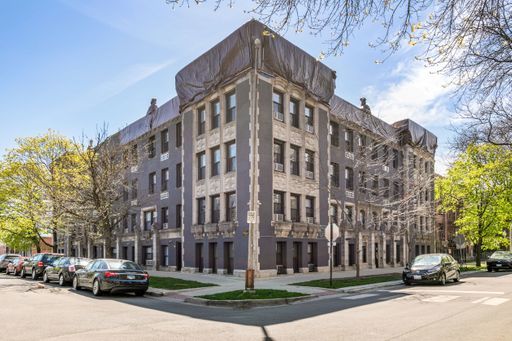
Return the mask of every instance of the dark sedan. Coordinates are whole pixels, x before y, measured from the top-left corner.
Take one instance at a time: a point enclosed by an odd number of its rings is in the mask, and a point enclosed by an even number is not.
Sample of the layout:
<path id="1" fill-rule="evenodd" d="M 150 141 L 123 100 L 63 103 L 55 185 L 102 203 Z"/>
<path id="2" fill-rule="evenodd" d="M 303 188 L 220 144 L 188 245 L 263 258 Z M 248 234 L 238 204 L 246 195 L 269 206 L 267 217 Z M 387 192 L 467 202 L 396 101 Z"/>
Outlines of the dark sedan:
<path id="1" fill-rule="evenodd" d="M 0 271 L 5 271 L 9 263 L 10 262 L 16 258 L 20 256 L 16 254 L 3 254 L 1 255 L 0 256 Z"/>
<path id="2" fill-rule="evenodd" d="M 142 269 L 139 265 L 131 261 L 116 259 L 99 259 L 90 263 L 83 269 L 77 270 L 73 279 L 73 288 L 77 290 L 84 288 L 91 289 L 95 296 L 99 296 L 105 292 L 109 292 L 113 293 L 120 292 L 133 292 L 138 296 L 143 296 L 148 289 L 149 283 L 149 276 L 147 272 Z"/>
<path id="3" fill-rule="evenodd" d="M 63 256 L 62 254 L 45 253 L 37 254 L 28 261 L 24 263 L 21 270 L 20 275 L 23 279 L 26 275 L 30 275 L 33 280 L 37 280 L 41 276 L 43 275 L 45 268 L 51 264 L 57 259 Z"/>
<path id="4" fill-rule="evenodd" d="M 21 271 L 21 269 L 23 265 L 27 260 L 28 262 L 30 258 L 22 256 L 21 256 L 14 258 L 8 265 L 6 270 L 6 274 L 12 274 L 15 276 L 19 275 Z"/>
<path id="5" fill-rule="evenodd" d="M 416 257 L 410 265 L 408 264 L 404 270 L 402 277 L 404 284 L 409 285 L 413 283 L 428 282 L 438 282 L 445 285 L 448 280 L 452 280 L 457 283 L 460 279 L 460 264 L 448 254 L 425 254 Z"/>
<path id="6" fill-rule="evenodd" d="M 62 257 L 55 261 L 44 270 L 43 277 L 43 281 L 46 283 L 56 280 L 61 287 L 68 283 L 71 283 L 74 275 L 76 271 L 85 267 L 91 260 L 87 258 L 71 257 Z"/>
<path id="7" fill-rule="evenodd" d="M 512 269 L 512 252 L 508 251 L 495 251 L 487 261 L 487 271 L 492 272 L 494 269 L 494 271 L 498 271 L 502 269 Z"/>

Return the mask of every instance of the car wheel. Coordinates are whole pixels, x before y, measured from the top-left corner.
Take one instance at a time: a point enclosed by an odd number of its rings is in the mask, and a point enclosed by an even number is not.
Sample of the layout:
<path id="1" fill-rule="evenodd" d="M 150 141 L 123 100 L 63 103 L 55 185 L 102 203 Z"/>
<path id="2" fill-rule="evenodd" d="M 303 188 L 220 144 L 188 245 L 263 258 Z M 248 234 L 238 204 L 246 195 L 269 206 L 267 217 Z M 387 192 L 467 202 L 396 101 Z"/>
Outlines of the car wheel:
<path id="1" fill-rule="evenodd" d="M 99 281 L 96 278 L 93 283 L 93 287 L 92 289 L 94 296 L 101 296 L 102 293 L 101 290 Z"/>
<path id="2" fill-rule="evenodd" d="M 32 271 L 31 276 L 32 280 L 37 280 L 37 275 L 35 270 L 33 268 Z"/>
<path id="3" fill-rule="evenodd" d="M 25 269 L 22 269 L 20 275 L 21 278 L 25 278 L 26 274 L 25 273 Z"/>
<path id="4" fill-rule="evenodd" d="M 145 290 L 138 290 L 140 291 L 137 291 L 136 290 L 135 295 L 141 297 L 139 296 L 144 296 L 146 292 Z"/>
<path id="5" fill-rule="evenodd" d="M 492 268 L 490 267 L 488 267 L 487 270 L 487 272 L 492 272 Z"/>
<path id="6" fill-rule="evenodd" d="M 45 283 L 49 283 L 50 281 L 48 277 L 48 276 L 47 272 L 44 272 L 43 277 L 43 282 Z"/>
<path id="7" fill-rule="evenodd" d="M 14 276 L 18 276 L 19 275 L 17 269 L 14 269 L 14 273 L 13 274 Z"/>
<path id="8" fill-rule="evenodd" d="M 446 274 L 444 273 L 442 273 L 440 282 L 442 286 L 446 285 Z"/>
<path id="9" fill-rule="evenodd" d="M 78 281 L 78 277 L 76 276 L 73 277 L 73 281 L 72 283 L 73 289 L 77 290 L 81 290 L 81 287 L 77 284 L 79 283 Z"/>
<path id="10" fill-rule="evenodd" d="M 458 271 L 457 270 L 456 275 L 454 279 L 454 282 L 459 282 L 460 280 L 460 271 Z"/>
<path id="11" fill-rule="evenodd" d="M 60 286 L 64 286 L 65 284 L 65 282 L 63 274 L 60 274 L 59 277 L 59 284 Z"/>

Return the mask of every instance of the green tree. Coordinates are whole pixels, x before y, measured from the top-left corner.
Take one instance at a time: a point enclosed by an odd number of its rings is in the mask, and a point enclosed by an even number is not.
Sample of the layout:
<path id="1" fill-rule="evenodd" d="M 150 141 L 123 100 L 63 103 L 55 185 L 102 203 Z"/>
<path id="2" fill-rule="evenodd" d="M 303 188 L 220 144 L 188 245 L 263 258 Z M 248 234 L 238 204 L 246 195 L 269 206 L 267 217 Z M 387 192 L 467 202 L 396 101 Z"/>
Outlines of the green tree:
<path id="1" fill-rule="evenodd" d="M 461 153 L 448 172 L 447 177 L 436 179 L 436 196 L 440 204 L 440 211 L 458 211 L 458 218 L 455 223 L 459 228 L 458 233 L 464 235 L 476 248 L 476 264 L 480 267 L 482 250 L 493 250 L 509 244 L 505 231 L 510 227 L 512 204 L 511 192 L 512 174 L 512 151 L 504 147 L 488 144 L 470 145 L 465 152 Z"/>

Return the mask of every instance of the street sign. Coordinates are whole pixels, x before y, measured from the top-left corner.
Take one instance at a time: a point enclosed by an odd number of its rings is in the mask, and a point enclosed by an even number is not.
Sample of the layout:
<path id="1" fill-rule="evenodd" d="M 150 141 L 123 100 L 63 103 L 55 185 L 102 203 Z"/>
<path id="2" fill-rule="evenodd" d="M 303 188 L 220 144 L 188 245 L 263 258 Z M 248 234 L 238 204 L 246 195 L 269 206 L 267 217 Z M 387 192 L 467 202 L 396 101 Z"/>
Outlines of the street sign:
<path id="1" fill-rule="evenodd" d="M 247 214 L 247 223 L 251 224 L 255 224 L 256 222 L 256 211 L 248 211 Z"/>
<path id="2" fill-rule="evenodd" d="M 339 228 L 337 224 L 333 223 L 332 225 L 333 233 L 333 241 L 337 239 L 340 235 L 339 230 Z M 327 224 L 325 230 L 325 236 L 327 240 L 329 240 L 331 239 L 330 232 L 331 229 L 330 224 Z"/>

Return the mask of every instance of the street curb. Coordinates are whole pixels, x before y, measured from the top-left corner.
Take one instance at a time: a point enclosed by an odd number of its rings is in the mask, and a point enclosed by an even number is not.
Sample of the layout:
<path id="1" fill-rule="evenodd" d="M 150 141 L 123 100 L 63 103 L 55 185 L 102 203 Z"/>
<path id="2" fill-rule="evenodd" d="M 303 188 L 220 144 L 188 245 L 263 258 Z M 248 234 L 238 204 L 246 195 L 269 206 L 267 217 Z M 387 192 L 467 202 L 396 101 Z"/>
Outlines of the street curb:
<path id="1" fill-rule="evenodd" d="M 390 281 L 372 284 L 354 286 L 336 289 L 333 289 L 337 292 L 342 293 L 352 293 L 357 292 L 379 288 L 398 285 L 403 283 L 403 281 L 401 280 L 396 280 L 394 281 Z"/>
<path id="2" fill-rule="evenodd" d="M 305 296 L 286 298 L 266 299 L 244 300 L 212 300 L 196 297 L 189 297 L 185 298 L 184 302 L 199 305 L 207 306 L 228 307 L 243 309 L 266 306 L 273 306 L 289 304 L 310 299 L 318 297 L 315 295 L 307 295 Z"/>

